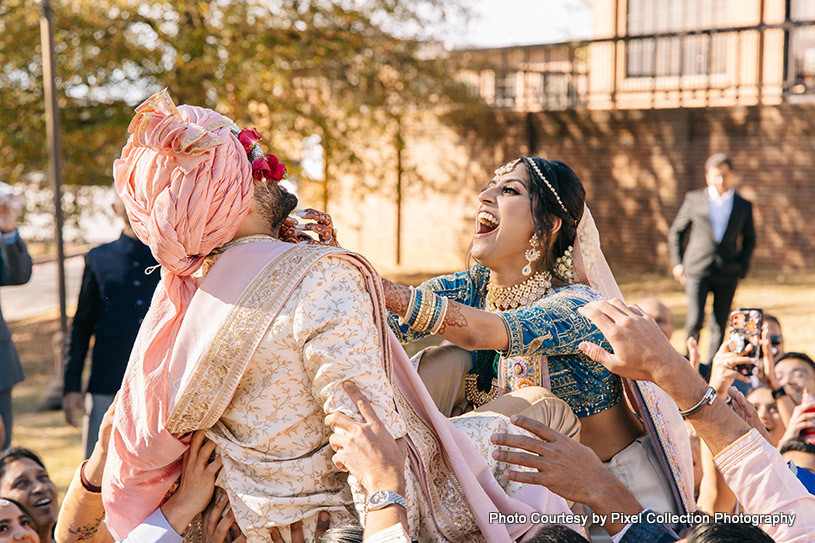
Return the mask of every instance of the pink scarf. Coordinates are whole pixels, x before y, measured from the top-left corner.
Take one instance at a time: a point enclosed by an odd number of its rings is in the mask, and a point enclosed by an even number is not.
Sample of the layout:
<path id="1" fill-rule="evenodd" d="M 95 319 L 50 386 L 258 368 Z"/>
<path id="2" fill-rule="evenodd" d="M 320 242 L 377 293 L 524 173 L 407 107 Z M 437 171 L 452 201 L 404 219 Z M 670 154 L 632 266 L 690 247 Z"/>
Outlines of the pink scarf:
<path id="1" fill-rule="evenodd" d="M 475 448 L 436 407 L 401 345 L 387 326 L 380 278 L 364 257 L 337 249 L 296 247 L 280 242 L 253 242 L 231 248 L 221 255 L 209 271 L 192 301 L 175 342 L 169 364 L 167 396 L 157 401 L 164 419 L 171 414 L 176 418 L 175 405 L 187 387 L 197 388 L 200 384 L 190 377 L 196 364 L 208 347 L 203 338 L 214 337 L 245 289 L 264 266 L 286 250 L 323 250 L 328 254 L 346 259 L 360 269 L 375 307 L 380 308 L 375 313 L 382 335 L 379 340 L 390 357 L 384 361 L 386 369 L 391 366 L 391 378 L 417 413 L 437 435 L 479 527 L 489 543 L 509 543 L 526 530 L 529 525 L 505 525 L 488 521 L 491 510 L 507 514 L 541 512 L 549 514 L 570 513 L 565 501 L 541 486 L 527 486 L 512 498 L 508 497 L 495 480 L 490 469 Z M 177 459 L 187 446 L 164 431 L 144 435 L 145 442 L 133 444 L 140 448 L 139 464 L 126 473 L 139 473 L 139 480 L 127 479 L 129 492 L 109 505 L 116 506 L 115 515 L 115 530 L 122 532 L 137 524 L 158 507 L 163 496 L 178 474 Z M 201 391 L 192 396 L 206 406 L 206 414 L 185 422 L 184 431 L 206 426 L 218 418 L 234 392 L 240 372 L 224 376 L 222 389 Z M 144 381 L 135 381 L 138 395 L 148 395 Z M 296 284 L 309 270 L 304 265 L 290 283 Z M 230 367 L 240 367 L 242 360 L 234 360 Z M 141 427 L 141 421 L 135 419 L 131 422 Z"/>
<path id="2" fill-rule="evenodd" d="M 232 238 L 248 212 L 253 194 L 251 167 L 243 147 L 230 131 L 232 122 L 214 111 L 192 106 L 175 106 L 166 91 L 161 91 L 139 106 L 129 128 L 131 135 L 119 159 L 113 164 L 116 187 L 124 202 L 135 233 L 149 247 L 162 268 L 162 277 L 133 348 L 118 400 L 102 487 L 108 527 L 116 539 L 122 539 L 155 509 L 180 472 L 178 458 L 187 446 L 164 430 L 168 406 L 168 364 L 179 328 L 197 288 L 197 280 L 190 276 L 202 265 L 205 255 Z"/>

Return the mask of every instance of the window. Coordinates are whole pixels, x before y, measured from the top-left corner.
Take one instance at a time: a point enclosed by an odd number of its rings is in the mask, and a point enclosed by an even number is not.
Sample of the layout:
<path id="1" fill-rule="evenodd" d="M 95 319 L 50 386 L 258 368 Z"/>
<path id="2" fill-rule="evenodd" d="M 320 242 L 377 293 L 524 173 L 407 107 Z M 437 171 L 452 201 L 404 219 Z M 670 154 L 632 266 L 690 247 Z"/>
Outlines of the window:
<path id="1" fill-rule="evenodd" d="M 815 3 L 811 0 L 792 0 L 790 14 L 790 18 L 794 21 L 815 21 Z"/>
<path id="2" fill-rule="evenodd" d="M 497 76 L 495 82 L 495 106 L 503 108 L 514 108 L 516 97 L 516 86 L 517 72 L 509 72 Z"/>
<path id="3" fill-rule="evenodd" d="M 648 38 L 628 41 L 626 49 L 626 72 L 628 77 L 643 77 L 716 74 L 725 72 L 727 51 L 725 34 L 694 34 L 696 35 Z M 725 28 L 734 24 L 727 16 L 732 13 L 732 0 L 628 0 L 627 34 L 632 37 L 659 34 Z"/>

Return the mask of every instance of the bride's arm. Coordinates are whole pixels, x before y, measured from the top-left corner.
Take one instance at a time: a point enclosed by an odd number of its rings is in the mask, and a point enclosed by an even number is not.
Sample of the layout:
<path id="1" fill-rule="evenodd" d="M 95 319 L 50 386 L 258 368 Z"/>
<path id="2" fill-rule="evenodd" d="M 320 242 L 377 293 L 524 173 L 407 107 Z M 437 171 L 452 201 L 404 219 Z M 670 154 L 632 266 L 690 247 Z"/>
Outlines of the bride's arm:
<path id="1" fill-rule="evenodd" d="M 499 315 L 471 307 L 467 305 L 448 299 L 447 311 L 436 334 L 466 350 L 506 350 L 509 346 L 509 335 L 503 319 Z M 410 307 L 411 291 L 408 287 L 383 279 L 387 310 L 402 319 L 406 318 Z M 419 332 L 426 334 L 427 330 Z"/>

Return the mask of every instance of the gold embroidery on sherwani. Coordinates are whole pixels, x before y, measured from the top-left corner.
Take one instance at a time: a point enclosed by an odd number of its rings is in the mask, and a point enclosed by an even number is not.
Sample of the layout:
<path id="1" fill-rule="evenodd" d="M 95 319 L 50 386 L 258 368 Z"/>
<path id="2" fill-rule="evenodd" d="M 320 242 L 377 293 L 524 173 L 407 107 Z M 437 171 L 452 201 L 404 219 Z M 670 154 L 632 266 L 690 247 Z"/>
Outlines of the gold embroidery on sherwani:
<path id="1" fill-rule="evenodd" d="M 242 378 L 247 379 L 251 360 L 256 358 L 256 348 L 262 348 L 269 334 L 274 334 L 282 310 L 290 304 L 305 275 L 317 266 L 319 275 L 325 273 L 318 261 L 324 257 L 335 255 L 364 268 L 375 277 L 376 272 L 365 259 L 338 248 L 296 245 L 280 254 L 267 264 L 240 296 L 217 334 L 203 351 L 167 423 L 167 429 L 178 435 L 200 428 L 213 427 L 215 434 L 210 437 L 223 446 L 229 441 L 240 447 L 247 436 L 233 434 L 228 424 L 222 424 L 225 410 L 234 409 L 232 402 Z M 408 479 L 407 497 L 411 506 L 407 509 L 411 532 L 426 535 L 428 541 L 479 542 L 483 540 L 463 491 L 437 438 L 398 390 L 394 387 L 396 410 L 409 428 L 407 438 L 412 446 L 410 468 L 405 468 Z M 373 307 L 382 359 L 385 376 L 391 381 L 391 364 L 381 283 L 373 280 L 379 304 Z M 300 458 L 280 456 L 279 452 L 266 452 L 280 465 L 305 461 Z M 308 452 L 314 462 L 330 462 L 330 452 L 322 450 Z M 361 506 L 366 496 L 350 477 L 354 500 Z M 230 481 L 225 487 L 232 501 L 237 490 L 245 496 L 252 485 L 236 490 Z M 253 448 L 243 457 L 225 460 L 225 464 L 257 459 Z M 264 516 L 271 512 L 266 505 L 248 504 L 258 514 Z M 245 394 L 238 403 L 246 408 L 255 403 Z M 341 483 L 332 479 L 321 482 L 327 490 Z M 251 371 L 253 379 L 269 374 L 256 368 Z M 472 426 L 485 423 L 474 417 L 472 421 L 461 421 Z M 277 344 L 277 348 L 296 348 L 295 343 Z M 236 515 L 248 506 L 235 502 Z M 507 483 L 496 472 L 502 487 L 507 488 Z M 292 488 L 290 496 L 294 501 L 298 491 Z M 276 497 L 280 504 L 288 499 L 284 496 Z M 268 485 L 285 484 L 267 479 Z M 507 466 L 496 466 L 501 472 Z"/>
<path id="2" fill-rule="evenodd" d="M 296 277 L 325 255 L 343 250 L 338 248 L 317 246 L 294 246 L 273 258 L 251 282 L 241 295 L 218 333 L 211 341 L 201 360 L 197 362 L 188 383 L 196 383 L 181 394 L 166 424 L 166 429 L 177 436 L 202 428 L 209 428 L 215 424 L 230 401 L 252 355 L 269 326 L 288 300 L 291 293 L 299 284 Z"/>
<path id="3" fill-rule="evenodd" d="M 447 458 L 443 452 L 438 438 L 416 412 L 398 388 L 393 387 L 397 410 L 404 420 L 408 428 L 407 438 L 412 446 L 413 452 L 419 456 L 418 460 L 410 456 L 411 463 L 419 476 L 419 480 L 425 479 L 427 488 L 421 489 L 429 501 L 430 512 L 437 528 L 446 540 L 453 542 L 477 542 L 484 541 L 459 482 Z M 389 378 L 391 374 L 390 350 L 387 335 L 387 322 L 384 304 L 385 297 L 381 289 L 381 282 L 374 281 L 380 303 L 379 314 L 383 316 L 378 323 L 386 370 Z M 372 274 L 376 273 L 367 261 L 360 259 Z"/>

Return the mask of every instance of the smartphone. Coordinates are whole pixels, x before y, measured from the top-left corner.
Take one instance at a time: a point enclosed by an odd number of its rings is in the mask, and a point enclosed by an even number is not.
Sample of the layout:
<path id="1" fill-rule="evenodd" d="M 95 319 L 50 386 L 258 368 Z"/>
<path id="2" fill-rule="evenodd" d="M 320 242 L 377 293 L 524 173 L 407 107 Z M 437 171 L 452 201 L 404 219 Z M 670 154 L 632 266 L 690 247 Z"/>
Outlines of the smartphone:
<path id="1" fill-rule="evenodd" d="M 736 353 L 745 353 L 746 356 L 758 361 L 761 356 L 760 340 L 763 322 L 763 310 L 756 308 L 741 308 L 732 312 L 729 317 L 729 334 L 728 339 L 730 351 Z M 753 375 L 757 364 L 739 364 L 732 368 L 745 376 Z M 748 349 L 749 345 L 753 348 Z"/>

